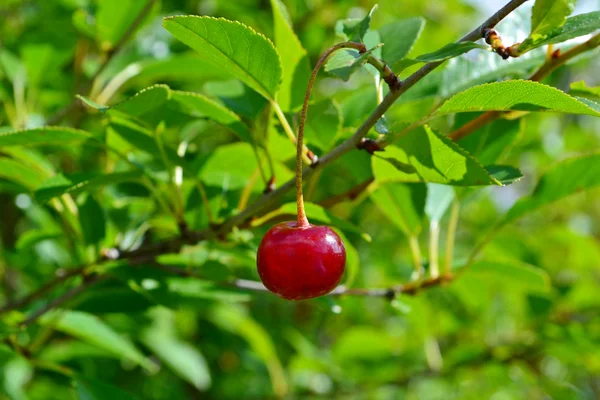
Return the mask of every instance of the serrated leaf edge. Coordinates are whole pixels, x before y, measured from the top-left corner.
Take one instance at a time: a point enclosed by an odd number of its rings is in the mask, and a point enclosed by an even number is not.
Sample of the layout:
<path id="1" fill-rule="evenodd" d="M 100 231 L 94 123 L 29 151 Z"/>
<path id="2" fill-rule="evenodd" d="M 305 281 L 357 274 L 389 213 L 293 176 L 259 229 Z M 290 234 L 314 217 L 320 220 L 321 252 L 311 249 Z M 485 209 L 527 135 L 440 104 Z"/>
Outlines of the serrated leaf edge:
<path id="1" fill-rule="evenodd" d="M 253 28 L 238 21 L 228 19 L 221 17 L 191 15 L 173 15 L 175 16 L 164 17 L 163 20 L 162 26 L 166 29 L 165 23 L 171 21 L 176 24 L 176 18 L 186 18 L 209 19 L 216 21 L 220 21 L 231 24 L 236 24 L 248 29 L 251 33 L 260 37 L 266 41 L 268 45 L 272 48 L 276 55 L 278 60 L 278 65 L 280 73 L 279 81 L 275 89 L 272 100 L 274 100 L 281 84 L 283 73 L 281 58 L 273 42 L 269 38 L 253 29 Z M 206 42 L 227 58 L 231 59 L 219 49 L 215 47 L 209 42 L 202 38 Z M 245 70 L 238 63 L 232 60 L 240 69 Z M 260 85 L 263 89 L 267 89 L 261 83 Z M 189 30 L 187 27 L 181 26 L 186 29 Z M 264 91 L 268 94 L 268 90 Z"/>
<path id="2" fill-rule="evenodd" d="M 567 96 L 591 111 L 600 118 L 600 113 L 590 107 L 576 98 L 561 90 L 555 87 L 538 82 L 524 79 L 513 79 L 515 80 L 510 80 L 491 82 L 478 85 L 469 88 L 455 94 L 443 103 L 433 115 L 443 115 L 455 113 L 485 111 L 479 108 L 467 108 L 463 110 L 459 111 L 455 111 L 447 112 L 440 113 L 445 105 L 447 103 L 455 97 L 465 93 L 475 88 L 494 85 L 503 84 L 510 82 L 523 82 L 528 84 L 532 84 L 552 89 L 554 91 Z M 557 110 L 552 110 L 549 112 L 562 112 Z M 505 110 L 496 110 L 499 111 L 507 111 Z"/>

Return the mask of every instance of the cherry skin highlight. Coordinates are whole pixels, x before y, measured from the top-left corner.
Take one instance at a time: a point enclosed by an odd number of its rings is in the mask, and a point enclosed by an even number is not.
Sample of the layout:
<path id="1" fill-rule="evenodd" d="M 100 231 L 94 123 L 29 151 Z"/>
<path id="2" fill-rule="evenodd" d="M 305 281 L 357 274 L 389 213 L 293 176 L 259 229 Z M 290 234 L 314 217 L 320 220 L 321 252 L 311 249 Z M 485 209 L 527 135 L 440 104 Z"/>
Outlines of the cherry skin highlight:
<path id="1" fill-rule="evenodd" d="M 283 222 L 272 227 L 265 235 L 260 244 L 257 256 L 257 267 L 261 280 L 268 290 L 281 297 L 288 300 L 300 300 L 312 298 L 324 295 L 332 291 L 340 282 L 344 273 L 346 258 L 346 253 L 344 245 L 340 237 L 329 227 L 310 225 L 306 227 L 297 227 L 297 222 Z"/>

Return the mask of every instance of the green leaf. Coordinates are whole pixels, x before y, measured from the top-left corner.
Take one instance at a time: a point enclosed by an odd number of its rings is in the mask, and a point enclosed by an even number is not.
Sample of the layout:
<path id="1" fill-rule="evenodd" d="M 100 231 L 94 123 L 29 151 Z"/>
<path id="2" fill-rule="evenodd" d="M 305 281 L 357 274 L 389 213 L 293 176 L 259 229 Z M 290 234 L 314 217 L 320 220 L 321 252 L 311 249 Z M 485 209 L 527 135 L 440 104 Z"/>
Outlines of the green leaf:
<path id="1" fill-rule="evenodd" d="M 343 118 L 338 104 L 334 100 L 326 99 L 315 104 L 311 104 L 305 128 L 305 137 L 308 144 L 314 144 L 324 151 L 329 150 L 332 146 L 340 133 L 343 123 Z"/>
<path id="2" fill-rule="evenodd" d="M 473 274 L 481 280 L 488 280 L 492 281 L 499 280 L 506 280 L 512 285 L 523 287 L 532 292 L 548 292 L 550 289 L 550 279 L 545 270 L 517 261 L 511 260 L 509 261 L 479 261 L 468 267 L 467 274 Z"/>
<path id="3" fill-rule="evenodd" d="M 40 320 L 40 324 L 52 326 L 56 330 L 67 334 L 106 350 L 118 358 L 125 358 L 141 366 L 150 372 L 155 369 L 154 364 L 143 355 L 130 341 L 126 339 L 98 318 L 92 315 L 78 311 L 60 310 L 53 310 L 43 316 Z"/>
<path id="4" fill-rule="evenodd" d="M 248 293 L 241 293 L 230 290 L 223 290 L 216 287 L 214 283 L 210 282 L 185 278 L 174 277 L 167 280 L 167 284 L 169 293 L 164 299 L 160 296 L 155 297 L 159 300 L 165 299 L 170 307 L 176 307 L 183 302 L 183 304 L 197 304 L 199 300 L 211 300 L 225 303 L 246 302 L 252 299 Z M 227 271 L 223 271 L 227 266 L 218 264 L 214 266 L 218 268 L 217 275 L 227 275 Z M 210 278 L 208 268 L 210 263 L 203 265 L 204 271 Z M 222 278 L 214 280 L 224 280 Z"/>
<path id="5" fill-rule="evenodd" d="M 446 137 L 435 132 L 428 127 L 410 132 L 397 141 L 397 146 L 386 146 L 384 156 L 372 157 L 373 170 L 377 181 L 382 182 L 388 181 L 405 182 L 421 182 L 438 183 L 456 186 L 503 185 L 500 181 L 493 176 L 474 158 L 468 153 Z M 492 172 L 501 174 L 497 169 Z M 509 171 L 514 170 L 509 167 Z"/>
<path id="6" fill-rule="evenodd" d="M 481 85 L 466 90 L 452 97 L 439 108 L 436 114 L 441 115 L 452 113 L 483 111 L 506 111 L 510 110 L 529 111 L 553 111 L 567 113 L 600 116 L 600 113 L 580 101 L 557 89 L 537 82 L 522 80 L 512 80 Z"/>
<path id="7" fill-rule="evenodd" d="M 155 308 L 151 313 L 154 317 L 154 324 L 149 328 L 143 331 L 141 335 L 141 341 L 177 375 L 194 386 L 197 390 L 205 390 L 209 388 L 211 384 L 211 379 L 209 369 L 206 360 L 196 347 L 178 338 L 173 328 L 175 325 L 174 315 L 172 311 L 162 308 Z"/>
<path id="8" fill-rule="evenodd" d="M 213 152 L 210 157 L 204 164 L 199 172 L 199 176 L 205 184 L 209 186 L 222 187 L 228 190 L 235 190 L 243 188 L 247 183 L 253 174 L 257 172 L 257 161 L 251 146 L 246 143 L 236 143 L 231 145 L 221 146 Z M 281 164 L 275 163 L 275 173 L 278 179 L 285 181 L 293 176 L 289 169 L 284 168 Z"/>
<path id="9" fill-rule="evenodd" d="M 109 137 L 113 132 L 119 136 L 134 147 L 143 152 L 151 155 L 161 160 L 161 151 L 156 142 L 153 132 L 129 120 L 112 118 L 108 131 Z M 177 152 L 172 148 L 166 145 L 165 144 L 164 149 L 169 161 L 176 165 L 185 165 L 185 160 L 177 155 Z"/>
<path id="10" fill-rule="evenodd" d="M 533 193 L 529 196 L 525 197 L 520 200 L 509 210 L 502 223 L 505 224 L 515 220 L 546 205 L 575 193 L 594 188 L 600 185 L 600 153 L 588 156 L 566 160 L 558 164 L 542 176 Z"/>
<path id="11" fill-rule="evenodd" d="M 475 86 L 490 82 L 503 80 L 508 77 L 518 79 L 524 79 L 528 77 L 533 69 L 537 67 L 543 63 L 545 59 L 545 52 L 539 51 L 518 58 L 512 59 L 508 62 L 495 54 L 490 52 L 480 52 L 475 60 L 468 57 L 460 57 L 450 60 L 446 67 L 442 72 L 442 82 L 439 89 L 439 96 L 445 100 L 456 94 Z"/>
<path id="12" fill-rule="evenodd" d="M 274 100 L 278 90 L 282 74 L 282 69 L 279 56 L 273 45 L 267 38 L 241 23 L 209 17 L 189 16 L 178 16 L 165 18 L 162 25 L 178 39 L 201 54 L 203 58 L 221 68 L 242 81 L 268 99 Z"/>
<path id="13" fill-rule="evenodd" d="M 600 103 L 598 103 L 592 100 L 586 98 L 580 97 L 575 97 L 575 99 L 586 105 L 595 111 L 599 113 L 600 113 Z"/>
<path id="14" fill-rule="evenodd" d="M 489 174 L 503 185 L 509 185 L 518 181 L 523 178 L 521 171 L 516 168 L 510 166 L 498 165 L 489 165 L 485 167 L 485 168 Z"/>
<path id="15" fill-rule="evenodd" d="M 191 82 L 198 83 L 215 80 L 225 80 L 231 78 L 229 74 L 222 70 L 219 66 L 206 62 L 201 56 L 194 52 L 186 54 L 176 54 L 169 58 L 165 59 L 158 59 L 145 60 L 137 63 L 131 64 L 126 68 L 134 68 L 139 71 L 128 81 L 127 86 L 134 85 L 137 87 L 145 87 L 157 82 Z"/>
<path id="16" fill-rule="evenodd" d="M 134 0 L 104 0 L 98 3 L 98 11 L 96 15 L 96 25 L 97 39 L 101 46 L 105 50 L 110 50 L 117 44 L 146 5 L 148 1 Z"/>
<path id="17" fill-rule="evenodd" d="M 44 230 L 29 230 L 20 235 L 16 244 L 16 248 L 21 251 L 29 251 L 31 247 L 37 244 L 46 240 L 56 239 L 61 237 L 62 233 L 58 231 Z"/>
<path id="18" fill-rule="evenodd" d="M 525 124 L 524 119 L 516 119 L 512 120 L 502 119 L 498 119 L 460 140 L 458 144 L 485 165 L 496 163 L 518 140 L 518 138 L 524 128 Z M 456 120 L 462 120 L 456 126 L 458 127 L 474 118 L 475 114 L 467 113 L 456 115 Z"/>
<path id="19" fill-rule="evenodd" d="M 240 81 L 231 79 L 223 82 L 209 82 L 204 85 L 204 89 L 208 95 L 218 98 L 222 103 L 232 111 L 239 115 L 247 118 L 250 120 L 257 120 L 267 104 L 267 100 L 259 94 Z"/>
<path id="20" fill-rule="evenodd" d="M 284 111 L 291 111 L 296 109 L 302 105 L 305 91 L 311 71 L 306 51 L 295 34 L 286 8 L 281 0 L 271 0 L 271 6 L 273 11 L 274 27 L 274 36 L 276 49 L 280 56 L 282 64 L 282 78 L 281 87 L 276 100 Z"/>
<path id="21" fill-rule="evenodd" d="M 287 384 L 284 371 L 277 355 L 275 346 L 267 331 L 253 319 L 247 315 L 238 307 L 233 306 L 219 305 L 212 309 L 210 317 L 211 321 L 219 327 L 232 333 L 240 336 L 248 342 L 252 349 L 262 360 L 266 365 L 269 372 L 275 395 L 283 397 L 287 391 Z"/>
<path id="22" fill-rule="evenodd" d="M 341 238 L 345 248 L 346 252 L 346 263 L 344 276 L 345 276 L 343 283 L 346 287 L 352 287 L 354 284 L 360 270 L 360 258 L 359 254 L 357 250 L 352 243 L 344 234 L 340 229 L 335 228 L 338 225 L 334 225 L 334 229 Z M 364 233 L 362 235 L 365 240 L 371 242 L 371 238 L 368 234 Z M 336 220 L 340 220 L 339 218 Z"/>
<path id="23" fill-rule="evenodd" d="M 19 82 L 24 83 L 26 79 L 26 71 L 24 66 L 21 62 L 18 57 L 6 50 L 3 47 L 0 51 L 0 67 L 4 72 L 7 77 L 12 83 Z"/>
<path id="24" fill-rule="evenodd" d="M 359 68 L 366 64 L 369 55 L 382 46 L 379 45 L 370 49 L 361 55 L 357 50 L 351 49 L 342 49 L 335 52 L 328 60 L 325 66 L 325 71 L 326 71 L 346 81 L 348 81 L 351 75 L 359 70 Z"/>
<path id="25" fill-rule="evenodd" d="M 44 127 L 42 128 L 19 130 L 0 133 L 0 147 L 17 146 L 59 145 L 78 144 L 90 139 L 95 139 L 92 135 L 86 131 L 65 127 Z"/>
<path id="26" fill-rule="evenodd" d="M 7 361 L 2 363 L 3 381 L 4 381 L 3 388 L 10 399 L 23 400 L 29 399 L 26 393 L 27 385 L 31 383 L 34 372 L 31 362 L 24 357 L 14 355 L 16 356 Z"/>
<path id="27" fill-rule="evenodd" d="M 574 82 L 570 84 L 570 94 L 574 96 L 589 97 L 600 98 L 600 86 L 590 87 L 583 81 Z M 600 19 L 600 14 L 599 17 Z"/>
<path id="28" fill-rule="evenodd" d="M 98 244 L 105 238 L 106 232 L 106 223 L 103 209 L 97 201 L 89 194 L 85 196 L 83 201 L 79 206 L 79 219 L 86 244 Z"/>
<path id="29" fill-rule="evenodd" d="M 378 30 L 381 36 L 381 42 L 385 44 L 382 49 L 382 59 L 386 61 L 389 65 L 393 65 L 397 62 L 406 57 L 420 36 L 425 24 L 425 19 L 421 17 L 416 17 L 395 22 L 384 26 Z"/>
<path id="30" fill-rule="evenodd" d="M 116 110 L 134 116 L 142 116 L 156 110 L 160 107 L 164 105 L 171 96 L 171 92 L 169 87 L 165 85 L 154 85 L 139 92 L 135 95 L 110 107 L 108 111 Z"/>
<path id="31" fill-rule="evenodd" d="M 395 347 L 394 338 L 390 336 L 386 330 L 382 330 L 372 326 L 356 326 L 356 325 L 344 330 L 332 348 L 333 356 L 335 358 L 337 365 L 350 369 L 352 365 L 360 365 L 366 361 L 370 361 L 375 365 L 382 363 L 392 354 Z"/>
<path id="32" fill-rule="evenodd" d="M 427 184 L 427 196 L 425 208 L 425 212 L 431 222 L 438 222 L 440 221 L 450 205 L 455 198 L 455 191 L 451 186 L 429 183 L 431 184 Z"/>
<path id="33" fill-rule="evenodd" d="M 423 184 L 406 184 L 390 182 L 378 186 L 377 189 L 370 194 L 372 200 L 388 219 L 408 236 L 417 236 L 422 230 L 425 213 L 425 208 L 427 193 L 427 187 Z"/>
<path id="34" fill-rule="evenodd" d="M 530 37 L 534 38 L 542 37 L 554 30 L 564 25 L 568 17 L 573 11 L 577 0 L 536 0 L 532 10 L 531 30 Z"/>
<path id="35" fill-rule="evenodd" d="M 144 173 L 140 170 L 133 170 L 135 171 L 119 172 L 108 174 L 86 173 L 80 173 L 67 175 L 59 174 L 49 179 L 35 189 L 35 196 L 38 201 L 42 203 L 59 196 L 79 190 L 88 190 L 102 186 L 126 182 L 138 181 Z"/>
<path id="36" fill-rule="evenodd" d="M 72 360 L 79 359 L 112 358 L 111 354 L 90 344 L 73 339 L 75 340 L 65 340 L 58 342 L 54 342 L 46 345 L 39 355 L 39 358 L 43 360 L 59 363 L 67 362 Z"/>
<path id="37" fill-rule="evenodd" d="M 105 105 L 102 105 L 85 96 L 79 95 L 74 96 L 82 102 L 82 103 L 91 108 L 97 110 L 101 112 L 105 112 L 110 109 L 110 107 Z"/>
<path id="38" fill-rule="evenodd" d="M 6 155 L 10 156 L 11 158 L 37 170 L 40 175 L 47 178 L 55 174 L 54 167 L 49 159 L 35 149 L 16 146 L 11 147 L 4 147 L 1 152 Z"/>
<path id="39" fill-rule="evenodd" d="M 219 187 L 226 187 L 232 190 L 240 189 L 244 187 L 249 180 L 253 173 L 257 168 L 257 161 L 251 146 L 245 143 L 236 143 L 231 145 L 221 146 L 215 150 L 201 168 L 199 176 L 205 185 Z"/>
<path id="40" fill-rule="evenodd" d="M 599 29 L 600 29 L 600 11 L 587 13 L 574 16 L 567 19 L 565 24 L 561 27 L 548 32 L 542 36 L 530 37 L 523 41 L 518 47 L 518 51 L 522 53 L 547 45 L 561 43 L 572 39 L 590 34 Z"/>
<path id="41" fill-rule="evenodd" d="M 373 13 L 377 10 L 378 6 L 376 4 L 367 15 L 362 19 L 347 19 L 338 21 L 336 25 L 336 33 L 347 41 L 359 42 L 363 42 L 363 38 L 369 29 Z"/>
<path id="42" fill-rule="evenodd" d="M 22 163 L 6 157 L 0 157 L 0 178 L 2 178 L 18 184 L 30 190 L 33 190 L 43 182 L 44 178 L 44 174 L 40 171 L 32 167 L 25 165 Z"/>
<path id="43" fill-rule="evenodd" d="M 434 52 L 424 54 L 419 56 L 414 59 L 421 62 L 437 62 L 446 60 L 466 53 L 474 49 L 488 50 L 487 46 L 479 44 L 472 42 L 459 42 L 455 43 L 451 43 Z"/>
<path id="44" fill-rule="evenodd" d="M 108 399 L 115 400 L 135 400 L 136 398 L 119 388 L 92 378 L 85 377 L 81 375 L 77 375 L 73 381 L 77 394 L 79 400 L 104 400 Z"/>
<path id="45" fill-rule="evenodd" d="M 21 52 L 27 74 L 27 79 L 30 86 L 35 87 L 39 87 L 41 83 L 45 82 L 52 71 L 59 69 L 62 61 L 60 56 L 56 50 L 49 44 L 30 44 L 23 47 Z"/>
<path id="46" fill-rule="evenodd" d="M 488 47 L 483 45 L 472 42 L 458 42 L 454 43 L 451 43 L 434 52 L 421 55 L 413 59 L 402 59 L 394 64 L 393 70 L 397 73 L 408 67 L 417 63 L 441 62 L 464 54 L 474 49 L 488 50 Z"/>
<path id="47" fill-rule="evenodd" d="M 240 117 L 225 107 L 213 100 L 201 94 L 197 93 L 176 91 L 172 91 L 169 107 L 198 118 L 206 118 L 214 121 L 228 128 L 243 140 L 252 143 L 253 140 L 246 124 L 242 122 Z"/>

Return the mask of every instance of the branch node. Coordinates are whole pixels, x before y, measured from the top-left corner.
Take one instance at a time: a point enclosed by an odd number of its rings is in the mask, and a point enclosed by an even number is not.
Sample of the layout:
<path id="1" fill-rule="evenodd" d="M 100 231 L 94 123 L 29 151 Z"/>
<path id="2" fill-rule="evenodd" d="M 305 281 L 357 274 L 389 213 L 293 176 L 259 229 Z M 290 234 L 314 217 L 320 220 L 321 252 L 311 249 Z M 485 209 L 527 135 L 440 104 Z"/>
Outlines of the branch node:
<path id="1" fill-rule="evenodd" d="M 482 31 L 482 33 L 484 38 L 487 44 L 491 45 L 493 51 L 499 55 L 505 60 L 511 57 L 517 57 L 516 53 L 513 51 L 512 47 L 505 47 L 503 43 L 502 39 L 496 30 L 487 28 Z"/>
<path id="2" fill-rule="evenodd" d="M 391 91 L 394 91 L 399 90 L 402 84 L 401 80 L 392 72 L 391 73 L 391 74 L 383 78 L 386 83 Z M 388 67 L 386 66 L 386 68 L 390 68 Z"/>
<path id="3" fill-rule="evenodd" d="M 363 137 L 357 146 L 358 149 L 367 151 L 370 155 L 372 155 L 376 152 L 381 152 L 385 151 L 376 140 L 364 138 Z"/>
<path id="4" fill-rule="evenodd" d="M 384 296 L 388 301 L 393 301 L 396 297 L 396 292 L 395 290 L 390 288 L 390 289 L 387 290 Z"/>
<path id="5" fill-rule="evenodd" d="M 276 189 L 275 181 L 275 177 L 273 174 L 269 180 L 263 192 L 263 194 L 268 194 L 272 192 Z"/>
<path id="6" fill-rule="evenodd" d="M 307 151 L 307 156 L 310 160 L 311 162 L 311 166 L 315 166 L 318 162 L 319 159 L 317 155 L 316 155 L 310 150 Z"/>
<path id="7" fill-rule="evenodd" d="M 561 56 L 561 49 L 558 49 L 554 51 L 551 56 L 553 60 L 554 58 L 555 60 L 560 58 Z"/>

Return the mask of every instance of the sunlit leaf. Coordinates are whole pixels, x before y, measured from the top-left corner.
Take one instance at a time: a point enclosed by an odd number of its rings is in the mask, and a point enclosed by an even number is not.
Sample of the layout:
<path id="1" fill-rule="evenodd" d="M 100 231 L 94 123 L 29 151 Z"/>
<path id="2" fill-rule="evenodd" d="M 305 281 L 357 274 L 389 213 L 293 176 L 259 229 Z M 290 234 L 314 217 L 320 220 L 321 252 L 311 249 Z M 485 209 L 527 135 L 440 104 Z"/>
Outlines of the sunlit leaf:
<path id="1" fill-rule="evenodd" d="M 416 182 L 438 183 L 456 186 L 465 186 L 502 185 L 517 180 L 522 177 L 518 170 L 508 167 L 489 171 L 468 153 L 447 138 L 435 132 L 428 127 L 422 129 L 413 130 L 397 141 L 395 146 L 387 146 L 384 153 L 372 158 L 373 170 L 377 181 Z M 496 173 L 502 177 L 503 182 L 496 178 Z"/>
<path id="2" fill-rule="evenodd" d="M 11 146 L 28 146 L 55 145 L 78 144 L 94 138 L 94 136 L 86 131 L 65 127 L 42 127 L 44 128 L 28 129 L 4 132 L 0 133 L 0 147 Z"/>
<path id="3" fill-rule="evenodd" d="M 362 19 L 351 19 L 341 20 L 337 22 L 336 27 L 336 33 L 347 41 L 362 42 L 365 35 L 369 29 L 373 13 L 377 10 L 378 6 L 376 4 L 367 15 Z"/>
<path id="4" fill-rule="evenodd" d="M 381 36 L 381 42 L 385 44 L 382 49 L 382 57 L 389 65 L 393 65 L 398 61 L 406 57 L 418 39 L 425 25 L 425 19 L 417 17 L 397 21 L 379 28 L 378 30 Z"/>
<path id="5" fill-rule="evenodd" d="M 355 49 L 342 49 L 337 51 L 330 57 L 325 65 L 324 70 L 346 81 L 366 63 L 370 54 L 374 52 L 379 47 L 374 47 L 361 54 Z"/>
<path id="6" fill-rule="evenodd" d="M 238 22 L 199 16 L 178 16 L 165 18 L 163 22 L 164 27 L 178 39 L 200 53 L 203 59 L 216 65 L 242 81 L 268 99 L 274 100 L 278 90 L 282 74 L 282 69 L 279 57 L 272 43 L 262 35 L 257 33 L 252 29 Z"/>
<path id="7" fill-rule="evenodd" d="M 571 83 L 570 88 L 570 94 L 575 96 L 586 97 L 600 98 L 600 86 L 594 87 L 590 87 L 583 81 L 580 81 Z M 600 14 L 599 17 L 600 20 Z"/>
<path id="8" fill-rule="evenodd" d="M 528 111 L 550 111 L 597 116 L 600 116 L 600 112 L 595 110 L 582 102 L 555 88 L 537 82 L 521 80 L 513 80 L 501 82 L 486 84 L 470 88 L 456 95 L 444 103 L 437 111 L 438 115 L 461 112 L 488 111 L 492 110 L 501 111 L 511 110 Z"/>
<path id="9" fill-rule="evenodd" d="M 398 61 L 394 65 L 393 70 L 398 73 L 414 64 L 419 63 L 441 62 L 464 54 L 474 49 L 488 50 L 488 47 L 483 45 L 472 42 L 458 42 L 449 44 L 434 52 L 421 55 L 413 59 L 406 58 Z"/>
<path id="10" fill-rule="evenodd" d="M 548 31 L 542 35 L 533 35 L 522 42 L 518 47 L 519 52 L 531 51 L 536 48 L 547 45 L 560 43 L 592 33 L 600 28 L 600 11 L 596 11 L 590 13 L 577 15 L 567 19 L 565 23 L 561 26 Z"/>
<path id="11" fill-rule="evenodd" d="M 44 174 L 38 170 L 30 166 L 25 165 L 22 163 L 6 157 L 0 157 L 0 178 L 2 178 L 16 183 L 30 190 L 32 190 L 39 186 L 44 179 Z"/>
<path id="12" fill-rule="evenodd" d="M 532 12 L 532 27 L 530 36 L 534 38 L 543 36 L 556 29 L 564 25 L 568 17 L 573 11 L 577 0 L 536 0 Z"/>

